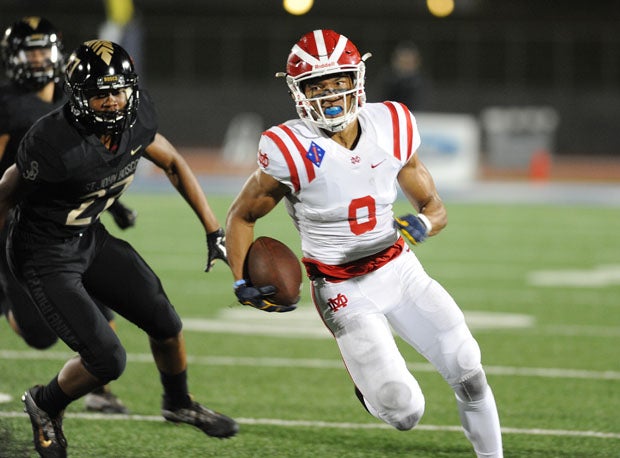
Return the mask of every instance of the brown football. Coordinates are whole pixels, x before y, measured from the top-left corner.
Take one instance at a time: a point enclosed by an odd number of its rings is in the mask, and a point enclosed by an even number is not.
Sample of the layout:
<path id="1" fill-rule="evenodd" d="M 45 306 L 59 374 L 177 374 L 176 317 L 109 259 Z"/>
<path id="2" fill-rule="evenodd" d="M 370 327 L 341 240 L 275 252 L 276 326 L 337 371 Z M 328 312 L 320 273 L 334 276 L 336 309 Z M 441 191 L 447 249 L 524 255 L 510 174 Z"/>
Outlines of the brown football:
<path id="1" fill-rule="evenodd" d="M 273 285 L 276 289 L 275 295 L 267 297 L 269 301 L 279 305 L 291 305 L 299 302 L 302 283 L 302 273 L 299 261 L 294 252 L 285 244 L 273 238 L 262 236 L 255 239 L 248 252 L 245 261 L 245 278 L 249 280 L 253 286 L 258 287 Z"/>

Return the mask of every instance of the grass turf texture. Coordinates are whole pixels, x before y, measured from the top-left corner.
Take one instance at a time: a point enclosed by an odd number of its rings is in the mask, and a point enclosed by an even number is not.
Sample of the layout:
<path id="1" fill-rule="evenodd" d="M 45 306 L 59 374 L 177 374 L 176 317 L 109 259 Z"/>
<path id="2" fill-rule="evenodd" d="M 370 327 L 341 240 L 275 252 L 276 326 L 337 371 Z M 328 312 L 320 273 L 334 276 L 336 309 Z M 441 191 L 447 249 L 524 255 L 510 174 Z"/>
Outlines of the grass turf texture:
<path id="1" fill-rule="evenodd" d="M 500 412 L 506 457 L 617 457 L 620 453 L 620 358 L 620 283 L 619 278 L 596 285 L 577 287 L 573 285 L 537 286 L 528 279 L 535 270 L 582 271 L 585 278 L 602 266 L 620 266 L 619 209 L 602 207 L 448 204 L 450 224 L 442 234 L 414 248 L 429 272 L 451 292 L 463 310 L 530 315 L 534 324 L 523 328 L 473 330 L 482 350 Z M 137 417 L 115 420 L 84 418 L 81 399 L 70 406 L 64 423 L 71 457 L 208 457 L 472 457 L 473 451 L 458 427 L 458 417 L 451 390 L 433 370 L 413 370 L 425 394 L 428 408 L 418 431 L 400 432 L 387 428 L 366 413 L 359 404 L 332 340 L 214 332 L 185 331 L 190 361 L 190 389 L 198 401 L 240 420 L 240 435 L 230 440 L 210 439 L 191 426 L 166 424 L 159 417 L 161 388 L 144 333 L 118 317 L 118 332 L 130 356 L 124 375 L 111 386 Z M 212 319 L 229 310 L 252 317 L 263 312 L 237 305 L 232 291 L 230 271 L 221 263 L 209 274 L 202 272 L 207 255 L 203 232 L 191 211 L 176 194 L 129 194 L 123 200 L 140 212 L 136 227 L 125 232 L 116 229 L 107 214 L 103 219 L 110 231 L 131 242 L 160 276 L 168 294 L 182 317 Z M 48 381 L 71 354 L 62 342 L 44 353 L 31 350 L 0 321 L 0 392 L 12 395 L 14 400 L 0 405 L 0 458 L 33 456 L 29 421 L 23 413 L 19 395 L 31 385 Z M 257 224 L 256 234 L 279 238 L 299 254 L 298 236 L 281 206 Z M 209 199 L 222 223 L 232 198 L 215 196 Z M 399 341 L 407 362 L 423 368 L 423 358 Z M 306 278 L 300 309 L 311 308 Z M 577 432 L 611 433 L 611 437 L 579 436 Z M 409 211 L 406 201 L 397 202 L 396 213 Z M 313 366 L 315 359 L 331 364 Z M 506 368 L 515 374 L 503 375 L 501 368 Z M 535 434 L 538 429 L 557 433 Z M 433 430 L 426 425 L 448 429 Z"/>

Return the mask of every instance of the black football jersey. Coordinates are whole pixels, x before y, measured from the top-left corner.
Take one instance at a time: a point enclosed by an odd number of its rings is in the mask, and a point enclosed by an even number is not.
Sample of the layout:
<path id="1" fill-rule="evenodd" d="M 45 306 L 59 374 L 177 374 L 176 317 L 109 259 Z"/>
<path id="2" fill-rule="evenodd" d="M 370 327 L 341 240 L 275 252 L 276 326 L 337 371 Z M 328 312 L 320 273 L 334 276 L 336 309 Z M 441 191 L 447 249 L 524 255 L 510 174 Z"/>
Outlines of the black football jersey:
<path id="1" fill-rule="evenodd" d="M 139 161 L 146 147 L 153 142 L 157 129 L 157 120 L 154 107 L 146 91 L 141 90 L 137 119 L 133 127 L 123 132 L 118 142 L 118 149 L 114 152 L 109 152 L 96 135 L 88 133 L 72 122 L 68 104 L 39 119 L 26 135 L 19 146 L 16 164 L 27 186 L 24 199 L 18 206 L 18 229 L 57 239 L 69 238 L 83 232 L 85 228 L 97 221 L 102 213 L 122 194 L 132 181 Z"/>
<path id="2" fill-rule="evenodd" d="M 55 87 L 54 100 L 50 103 L 42 100 L 33 92 L 26 91 L 12 84 L 8 84 L 0 87 L 0 135 L 9 134 L 9 141 L 0 160 L 0 177 L 7 168 L 15 162 L 18 146 L 20 141 L 31 126 L 40 118 L 46 114 L 59 107 L 66 101 L 62 90 L 58 85 Z"/>

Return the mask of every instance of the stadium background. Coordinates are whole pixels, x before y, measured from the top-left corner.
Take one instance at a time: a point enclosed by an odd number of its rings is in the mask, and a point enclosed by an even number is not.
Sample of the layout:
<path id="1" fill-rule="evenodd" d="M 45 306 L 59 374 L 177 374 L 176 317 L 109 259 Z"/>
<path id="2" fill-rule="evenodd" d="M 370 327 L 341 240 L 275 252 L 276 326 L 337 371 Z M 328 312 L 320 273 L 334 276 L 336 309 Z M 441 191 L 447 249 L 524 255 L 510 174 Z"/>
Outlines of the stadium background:
<path id="1" fill-rule="evenodd" d="M 280 0 L 137 0 L 144 36 L 142 61 L 144 81 L 158 102 L 162 130 L 199 169 L 202 184 L 216 213 L 222 218 L 250 168 L 220 160 L 227 129 L 238 113 L 259 113 L 265 126 L 296 116 L 282 83 L 272 75 L 282 69 L 290 46 L 302 33 L 317 27 L 332 27 L 350 36 L 364 52 L 374 52 L 368 68 L 369 100 L 377 100 L 378 79 L 396 42 L 411 38 L 420 46 L 434 90 L 429 111 L 480 116 L 486 107 L 550 106 L 559 113 L 550 183 L 533 183 L 518 169 L 504 172 L 511 181 L 482 180 L 471 187 L 439 189 L 449 208 L 450 226 L 438 239 L 415 249 L 427 269 L 455 295 L 480 343 L 501 412 L 506 457 L 617 457 L 620 437 L 618 344 L 620 340 L 618 207 L 620 199 L 617 123 L 620 118 L 620 35 L 617 29 L 620 5 L 615 1 L 495 0 L 458 0 L 454 15 L 443 20 L 431 17 L 421 0 L 317 0 L 308 16 L 294 17 L 283 13 Z M 160 390 L 144 334 L 120 318 L 118 329 L 131 361 L 114 388 L 134 413 L 129 423 L 86 415 L 80 402 L 70 407 L 65 425 L 72 455 L 82 457 L 207 456 L 228 457 L 389 457 L 450 458 L 471 457 L 471 449 L 461 433 L 450 390 L 414 350 L 402 348 L 424 390 L 428 407 L 422 426 L 409 435 L 390 430 L 363 411 L 354 396 L 337 351 L 314 314 L 306 281 L 299 310 L 276 317 L 236 305 L 230 286 L 230 272 L 222 265 L 204 275 L 204 235 L 191 210 L 182 204 L 163 175 L 140 173 L 124 199 L 140 212 L 137 228 L 121 233 L 105 214 L 107 228 L 131 242 L 157 271 L 184 320 L 191 363 L 191 386 L 196 398 L 239 419 L 244 432 L 232 441 L 203 441 L 193 429 L 163 424 L 159 410 Z M 46 352 L 31 351 L 0 319 L 0 458 L 31 456 L 31 435 L 19 396 L 28 385 L 46 380 L 72 354 L 61 344 Z M 7 24 L 27 13 L 47 16 L 64 31 L 67 49 L 94 37 L 105 16 L 102 0 L 0 0 L 0 23 Z M 260 235 L 272 235 L 299 250 L 299 241 L 281 205 L 259 226 Z M 399 212 L 409 208 L 404 199 L 397 202 Z M 499 170 L 490 170 L 486 176 L 499 177 Z"/>
<path id="2" fill-rule="evenodd" d="M 265 127 L 296 116 L 283 82 L 272 76 L 283 69 L 291 45 L 304 33 L 315 28 L 332 28 L 350 37 L 362 52 L 374 53 L 367 66 L 367 90 L 369 101 L 381 100 L 380 76 L 389 64 L 390 52 L 399 41 L 414 40 L 423 55 L 423 70 L 433 86 L 424 111 L 439 113 L 468 113 L 479 119 L 487 107 L 550 107 L 558 113 L 559 124 L 549 133 L 554 160 L 553 177 L 620 180 L 617 156 L 620 149 L 617 121 L 620 117 L 620 34 L 617 27 L 620 16 L 620 3 L 610 0 L 585 1 L 575 0 L 456 0 L 454 14 L 442 19 L 430 15 L 423 0 L 347 0 L 335 1 L 317 0 L 308 14 L 296 17 L 284 12 L 281 1 L 229 0 L 225 2 L 178 0 L 134 1 L 136 31 L 140 32 L 142 46 L 135 52 L 143 82 L 154 94 L 161 117 L 161 131 L 187 154 L 198 158 L 221 151 L 230 122 L 240 113 L 256 113 Z M 3 0 L 0 4 L 0 17 L 4 26 L 26 14 L 47 16 L 62 30 L 68 51 L 84 40 L 94 38 L 106 17 L 102 0 Z M 482 125 L 481 170 L 488 175 L 501 176 L 501 171 L 485 168 L 485 131 Z"/>

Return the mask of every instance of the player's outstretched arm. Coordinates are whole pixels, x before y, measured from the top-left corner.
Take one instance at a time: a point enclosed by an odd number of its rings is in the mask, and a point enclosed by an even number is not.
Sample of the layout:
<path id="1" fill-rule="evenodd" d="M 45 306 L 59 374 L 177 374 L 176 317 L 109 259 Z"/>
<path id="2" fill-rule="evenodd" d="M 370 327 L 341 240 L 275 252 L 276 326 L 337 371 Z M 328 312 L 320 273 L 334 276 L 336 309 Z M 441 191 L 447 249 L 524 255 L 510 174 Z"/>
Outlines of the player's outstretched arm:
<path id="1" fill-rule="evenodd" d="M 225 238 L 223 230 L 210 206 L 204 193 L 197 179 L 186 160 L 181 156 L 173 145 L 161 134 L 156 134 L 154 141 L 145 149 L 146 157 L 164 171 L 170 181 L 190 206 L 201 221 L 207 235 L 206 240 L 208 255 L 205 271 L 209 271 L 217 258 L 227 262 L 226 251 L 224 245 Z"/>

